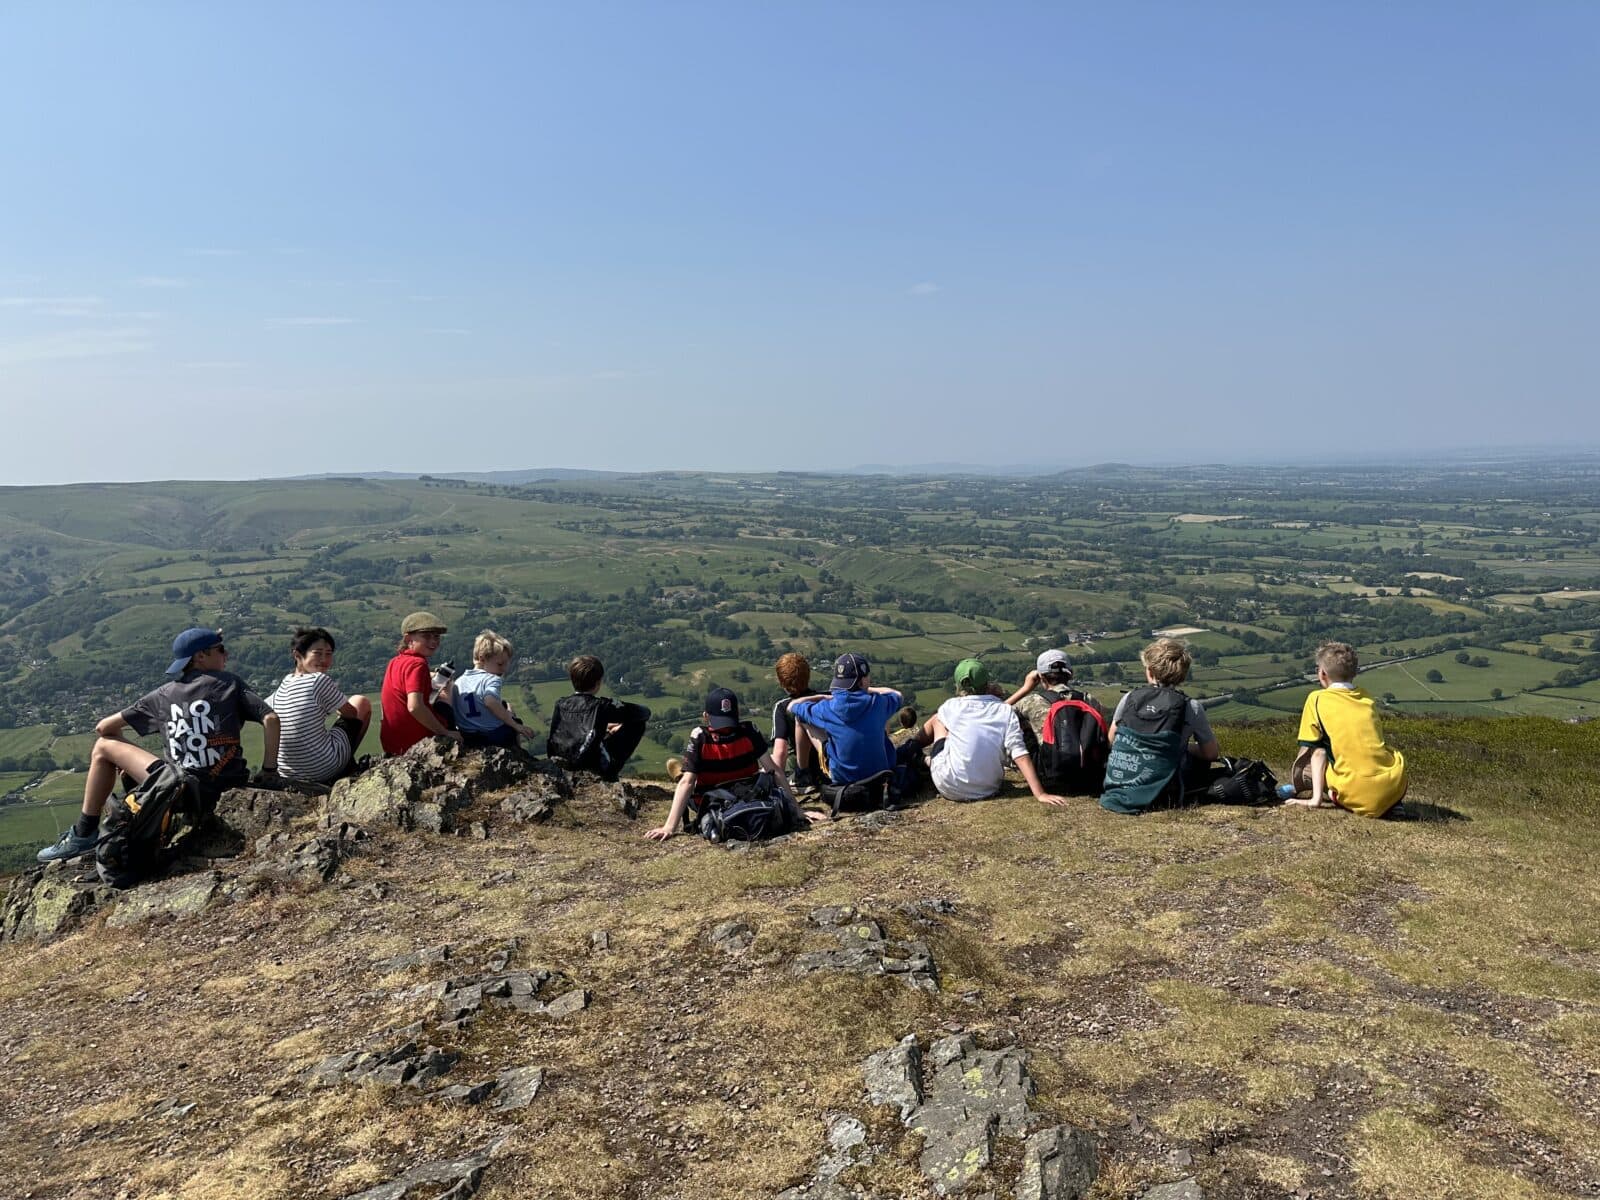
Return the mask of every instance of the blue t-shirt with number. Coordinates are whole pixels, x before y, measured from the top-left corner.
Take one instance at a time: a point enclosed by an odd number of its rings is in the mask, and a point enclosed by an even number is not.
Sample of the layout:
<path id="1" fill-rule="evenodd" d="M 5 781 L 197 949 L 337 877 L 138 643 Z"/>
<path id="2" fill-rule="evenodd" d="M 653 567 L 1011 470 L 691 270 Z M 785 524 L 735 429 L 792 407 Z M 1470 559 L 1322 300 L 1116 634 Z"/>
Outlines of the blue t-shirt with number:
<path id="1" fill-rule="evenodd" d="M 498 729 L 503 723 L 483 705 L 483 698 L 488 695 L 500 700 L 502 677 L 474 667 L 464 672 L 455 682 L 454 714 L 458 729 L 464 732 L 488 733 Z"/>

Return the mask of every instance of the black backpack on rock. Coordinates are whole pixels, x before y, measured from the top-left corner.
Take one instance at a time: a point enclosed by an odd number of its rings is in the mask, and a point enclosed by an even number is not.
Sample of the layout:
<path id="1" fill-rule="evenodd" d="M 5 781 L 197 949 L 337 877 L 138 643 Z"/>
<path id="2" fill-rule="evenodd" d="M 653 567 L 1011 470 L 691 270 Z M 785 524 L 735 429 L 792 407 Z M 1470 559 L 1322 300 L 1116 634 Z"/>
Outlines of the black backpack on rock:
<path id="1" fill-rule="evenodd" d="M 604 731 L 597 719 L 601 704 L 601 697 L 586 693 L 574 693 L 557 700 L 546 750 L 547 756 L 575 769 L 589 768 L 598 765 L 599 746 Z"/>
<path id="2" fill-rule="evenodd" d="M 772 774 L 763 772 L 754 777 L 708 791 L 703 797 L 704 807 L 699 819 L 699 831 L 709 842 L 760 841 L 779 837 L 807 826 L 808 821 L 797 805 L 776 786 Z"/>
<path id="3" fill-rule="evenodd" d="M 144 781 L 123 796 L 111 796 L 102 815 L 100 839 L 95 852 L 97 871 L 102 880 L 113 887 L 126 888 L 160 871 L 166 851 L 180 824 L 198 825 L 207 815 L 198 780 L 166 761 L 154 763 Z"/>
<path id="4" fill-rule="evenodd" d="M 1039 734 L 1038 771 L 1041 782 L 1048 792 L 1072 795 L 1098 795 L 1102 790 L 1110 747 L 1107 721 L 1097 706 L 1083 692 L 1071 691 L 1051 704 Z"/>

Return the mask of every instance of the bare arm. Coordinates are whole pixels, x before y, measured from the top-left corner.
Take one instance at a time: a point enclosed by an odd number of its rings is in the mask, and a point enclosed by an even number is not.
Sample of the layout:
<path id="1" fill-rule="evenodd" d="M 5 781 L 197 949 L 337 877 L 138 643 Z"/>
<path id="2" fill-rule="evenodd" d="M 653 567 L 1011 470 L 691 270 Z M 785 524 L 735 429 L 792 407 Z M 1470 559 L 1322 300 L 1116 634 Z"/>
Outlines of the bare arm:
<path id="1" fill-rule="evenodd" d="M 685 771 L 679 777 L 672 804 L 667 820 L 662 826 L 648 831 L 645 835 L 649 839 L 663 841 L 675 834 L 694 788 L 697 777 L 693 772 Z"/>
<path id="2" fill-rule="evenodd" d="M 263 736 L 263 751 L 262 770 L 276 773 L 277 767 L 281 728 L 280 718 L 276 712 L 268 711 L 262 718 Z"/>
<path id="3" fill-rule="evenodd" d="M 788 799 L 798 804 L 798 800 L 795 796 L 782 767 L 771 754 L 763 754 L 757 763 L 760 769 L 772 775 L 780 790 Z"/>
<path id="4" fill-rule="evenodd" d="M 1187 748 L 1189 754 L 1200 761 L 1208 762 L 1215 761 L 1220 755 L 1220 742 L 1214 738 L 1206 742 L 1202 743 L 1191 741 Z"/>
<path id="5" fill-rule="evenodd" d="M 119 713 L 104 717 L 95 727 L 95 731 L 98 736 L 110 739 L 119 739 L 127 727 L 127 723 Z"/>
<path id="6" fill-rule="evenodd" d="M 407 710 L 423 727 L 436 736 L 444 736 L 459 742 L 463 739 L 460 732 L 447 729 L 433 712 L 423 692 L 408 692 L 407 697 Z"/>
<path id="7" fill-rule="evenodd" d="M 531 738 L 537 736 L 534 730 L 518 721 L 508 708 L 499 698 L 487 694 L 480 697 L 485 709 L 504 724 L 509 726 L 522 736 Z"/>
<path id="8" fill-rule="evenodd" d="M 1039 682 L 1040 676 L 1036 670 L 1031 670 L 1025 677 L 1018 689 L 1013 693 L 1005 698 L 1005 702 L 1009 705 L 1014 706 L 1035 689 Z"/>
<path id="9" fill-rule="evenodd" d="M 1031 756 L 1024 754 L 1013 759 L 1034 797 L 1042 803 L 1053 806 L 1065 806 L 1068 802 L 1066 798 L 1046 792 L 1031 761 Z"/>

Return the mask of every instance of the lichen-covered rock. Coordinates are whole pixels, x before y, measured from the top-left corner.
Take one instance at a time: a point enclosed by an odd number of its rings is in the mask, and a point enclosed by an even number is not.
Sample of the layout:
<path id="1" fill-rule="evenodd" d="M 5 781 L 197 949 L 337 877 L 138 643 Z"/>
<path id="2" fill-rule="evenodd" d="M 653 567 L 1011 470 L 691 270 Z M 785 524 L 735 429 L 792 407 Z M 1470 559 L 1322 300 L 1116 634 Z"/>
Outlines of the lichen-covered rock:
<path id="1" fill-rule="evenodd" d="M 109 927 L 120 928 L 159 918 L 179 919 L 196 915 L 211 905 L 221 890 L 223 877 L 219 871 L 205 871 L 149 883 L 126 891 L 120 895 L 106 922 Z"/>
<path id="2" fill-rule="evenodd" d="M 301 794 L 256 788 L 238 788 L 222 793 L 210 818 L 203 826 L 181 840 L 181 850 L 211 858 L 236 855 L 268 833 L 285 830 L 293 822 L 315 810 L 317 802 Z"/>
<path id="3" fill-rule="evenodd" d="M 929 945 L 922 940 L 902 941 L 887 938 L 881 924 L 849 905 L 814 909 L 809 915 L 810 921 L 835 936 L 839 948 L 802 953 L 795 958 L 792 969 L 802 975 L 824 970 L 867 975 L 894 975 L 913 988 L 931 992 L 938 989 L 937 972 Z"/>
<path id="4" fill-rule="evenodd" d="M 71 929 L 88 914 L 111 900 L 116 891 L 100 881 L 91 860 L 66 863 L 58 862 L 26 871 L 13 880 L 0 911 L 0 941 L 49 940 Z"/>
<path id="5" fill-rule="evenodd" d="M 863 1071 L 868 1099 L 875 1104 L 892 1104 L 898 1108 L 902 1121 L 907 1120 L 923 1100 L 921 1050 L 915 1036 L 909 1035 L 895 1046 L 872 1055 L 866 1061 Z"/>
<path id="6" fill-rule="evenodd" d="M 325 803 L 328 816 L 361 824 L 441 833 L 454 831 L 456 815 L 477 796 L 525 783 L 530 793 L 559 796 L 567 786 L 565 773 L 554 764 L 533 761 L 518 751 L 500 748 L 467 750 L 448 738 L 431 738 L 417 744 L 403 755 L 384 759 L 357 777 L 336 782 Z"/>
<path id="7" fill-rule="evenodd" d="M 919 1166 L 935 1192 L 946 1196 L 979 1187 L 995 1188 L 992 1167 L 996 1137 L 1021 1138 L 1036 1115 L 1029 1107 L 1035 1088 L 1026 1068 L 1027 1053 L 1016 1047 L 982 1050 L 968 1034 L 935 1040 L 924 1059 L 915 1037 L 908 1036 L 896 1046 L 868 1057 L 863 1069 L 868 1099 L 875 1104 L 897 1104 L 902 1123 L 924 1139 Z M 1096 1177 L 1098 1166 L 1097 1146 L 1088 1133 L 1058 1125 L 1027 1138 L 1023 1167 L 1013 1193 L 1020 1200 L 1079 1200 Z"/>
<path id="8" fill-rule="evenodd" d="M 1174 1182 L 1157 1186 L 1146 1191 L 1142 1195 L 1141 1200 L 1205 1200 L 1204 1194 L 1196 1180 L 1191 1177 Z"/>
<path id="9" fill-rule="evenodd" d="M 1026 1141 L 1023 1166 L 1014 1191 L 1016 1200 L 1081 1200 L 1098 1175 L 1098 1148 L 1094 1138 L 1084 1131 L 1067 1126 L 1056 1126 L 1031 1135 Z"/>

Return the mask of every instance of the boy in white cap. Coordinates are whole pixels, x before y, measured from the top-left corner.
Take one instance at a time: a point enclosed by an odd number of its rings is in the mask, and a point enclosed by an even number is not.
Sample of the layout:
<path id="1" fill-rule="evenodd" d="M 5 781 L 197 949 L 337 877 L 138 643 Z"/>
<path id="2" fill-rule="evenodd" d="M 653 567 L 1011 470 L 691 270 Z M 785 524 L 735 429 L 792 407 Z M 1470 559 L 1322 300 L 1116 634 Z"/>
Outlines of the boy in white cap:
<path id="1" fill-rule="evenodd" d="M 174 639 L 168 681 L 120 712 L 102 719 L 96 726 L 97 739 L 92 748 L 80 816 L 59 841 L 37 853 L 41 863 L 70 858 L 92 851 L 99 840 L 100 816 L 120 773 L 141 784 L 159 757 L 121 737 L 126 728 L 141 736 L 163 731 L 163 757 L 198 781 L 203 798 L 211 805 L 226 789 L 245 785 L 250 778 L 239 737 L 244 721 L 263 725 L 263 775 L 276 776 L 279 733 L 278 717 L 239 677 L 226 671 L 227 651 L 220 631 L 192 627 Z"/>
<path id="2" fill-rule="evenodd" d="M 1016 711 L 1022 723 L 1024 738 L 1031 752 L 1037 750 L 1039 734 L 1053 704 L 1066 698 L 1084 698 L 1099 708 L 1092 698 L 1072 688 L 1074 673 L 1070 657 L 1061 649 L 1049 649 L 1038 655 L 1035 669 L 1029 672 L 1020 685 L 1006 700 Z"/>

